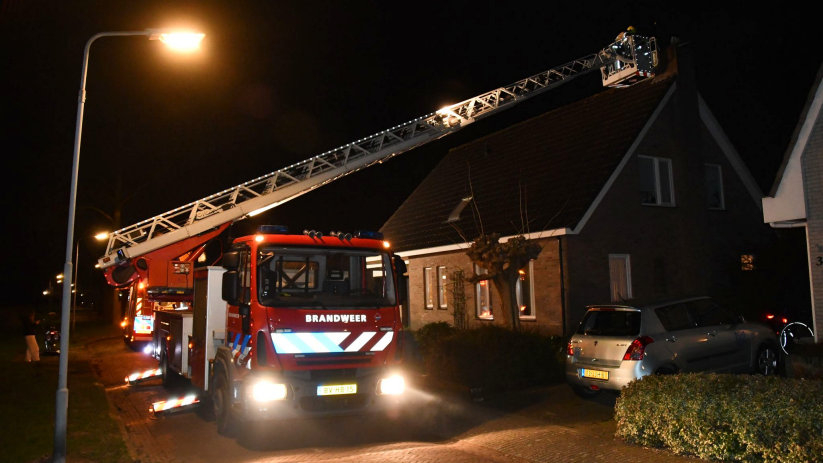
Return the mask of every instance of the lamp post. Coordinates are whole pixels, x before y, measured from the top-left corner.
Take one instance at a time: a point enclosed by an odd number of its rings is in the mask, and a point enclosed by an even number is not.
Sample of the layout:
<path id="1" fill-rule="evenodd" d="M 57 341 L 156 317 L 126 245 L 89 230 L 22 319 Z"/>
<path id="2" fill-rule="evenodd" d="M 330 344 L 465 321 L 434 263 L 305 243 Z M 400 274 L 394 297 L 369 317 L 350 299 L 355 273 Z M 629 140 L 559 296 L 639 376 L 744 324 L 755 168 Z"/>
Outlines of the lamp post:
<path id="1" fill-rule="evenodd" d="M 64 463 L 66 456 L 66 433 L 68 402 L 67 373 L 69 346 L 70 310 L 72 290 L 71 285 L 73 270 L 72 258 L 77 187 L 83 116 L 86 96 L 86 82 L 90 47 L 95 40 L 104 37 L 129 36 L 144 36 L 161 41 L 172 49 L 183 52 L 195 51 L 205 34 L 186 32 L 173 32 L 154 29 L 148 29 L 141 31 L 126 31 L 102 32 L 94 35 L 86 42 L 83 57 L 78 102 L 70 188 L 65 260 L 63 272 L 63 292 L 61 302 L 61 349 L 59 361 L 58 384 L 56 399 L 53 463 Z"/>

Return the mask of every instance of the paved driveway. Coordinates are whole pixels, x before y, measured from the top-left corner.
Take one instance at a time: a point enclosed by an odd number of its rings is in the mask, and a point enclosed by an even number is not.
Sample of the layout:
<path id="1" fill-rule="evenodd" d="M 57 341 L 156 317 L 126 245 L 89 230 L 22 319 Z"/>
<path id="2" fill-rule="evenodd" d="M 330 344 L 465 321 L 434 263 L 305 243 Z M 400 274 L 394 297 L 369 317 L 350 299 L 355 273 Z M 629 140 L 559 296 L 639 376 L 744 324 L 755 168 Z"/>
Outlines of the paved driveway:
<path id="1" fill-rule="evenodd" d="M 168 398 L 171 394 L 155 380 L 136 386 L 124 386 L 124 378 L 132 372 L 157 366 L 155 360 L 124 347 L 121 338 L 110 338 L 91 343 L 85 349 L 100 380 L 106 389 L 111 411 L 118 418 L 132 457 L 142 463 L 187 462 L 298 462 L 302 461 L 340 463 L 395 462 L 681 462 L 700 460 L 675 456 L 663 451 L 630 446 L 616 439 L 613 416 L 614 396 L 605 395 L 593 401 L 582 400 L 563 384 L 490 398 L 481 402 L 470 401 L 467 397 L 420 388 L 413 390 L 415 403 L 413 416 L 401 423 L 357 418 L 298 422 L 259 430 L 256 435 L 233 440 L 217 434 L 214 423 L 205 421 L 192 411 L 153 418 L 148 410 L 151 402 Z"/>

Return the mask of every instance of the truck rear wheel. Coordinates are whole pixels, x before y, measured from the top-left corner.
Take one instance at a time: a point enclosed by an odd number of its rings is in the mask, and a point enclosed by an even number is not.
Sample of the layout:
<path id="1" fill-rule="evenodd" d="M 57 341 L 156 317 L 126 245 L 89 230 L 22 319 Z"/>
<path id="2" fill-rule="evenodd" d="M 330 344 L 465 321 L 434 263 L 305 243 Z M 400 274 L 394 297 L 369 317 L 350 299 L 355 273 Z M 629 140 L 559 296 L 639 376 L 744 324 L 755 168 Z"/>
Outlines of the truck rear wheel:
<path id="1" fill-rule="evenodd" d="M 219 434 L 227 436 L 233 436 L 237 430 L 237 424 L 231 410 L 231 393 L 229 384 L 225 374 L 221 371 L 217 371 L 214 380 L 214 386 L 211 399 L 215 418 L 217 423 L 217 430 Z"/>

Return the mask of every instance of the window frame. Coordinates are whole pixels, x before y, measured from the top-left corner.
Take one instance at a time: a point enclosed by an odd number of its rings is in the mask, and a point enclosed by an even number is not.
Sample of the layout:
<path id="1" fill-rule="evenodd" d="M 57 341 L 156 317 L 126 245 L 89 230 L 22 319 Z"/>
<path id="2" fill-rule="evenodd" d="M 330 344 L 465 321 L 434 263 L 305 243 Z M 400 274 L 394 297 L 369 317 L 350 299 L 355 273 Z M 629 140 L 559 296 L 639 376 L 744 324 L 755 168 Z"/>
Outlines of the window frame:
<path id="1" fill-rule="evenodd" d="M 641 197 L 641 205 L 646 206 L 671 207 L 676 207 L 676 202 L 673 175 L 673 164 L 671 159 L 660 157 L 644 155 L 638 155 L 638 160 L 648 160 L 652 161 L 652 168 L 654 177 L 655 193 L 655 202 L 647 202 Z M 663 187 L 661 179 L 661 164 L 667 169 L 668 183 L 669 202 L 663 202 Z M 639 176 L 642 171 L 638 166 Z"/>
<path id="2" fill-rule="evenodd" d="M 448 305 L 446 295 L 446 283 L 447 277 L 446 270 L 446 266 L 437 266 L 435 276 L 437 280 L 437 308 L 441 310 L 448 310 Z"/>
<path id="3" fill-rule="evenodd" d="M 528 286 L 528 305 L 531 313 L 528 315 L 523 315 L 520 311 L 520 307 L 518 307 L 518 315 L 521 320 L 536 320 L 534 285 L 534 260 L 529 260 L 528 264 L 525 266 Z M 523 297 L 521 293 L 522 289 L 522 283 L 516 286 L 516 298 L 518 301 L 522 301 Z M 518 279 L 518 283 L 523 280 Z"/>
<path id="4" fill-rule="evenodd" d="M 423 284 L 424 308 L 427 310 L 434 310 L 434 289 L 432 283 L 433 267 L 428 266 L 423 268 Z"/>
<path id="5" fill-rule="evenodd" d="M 476 282 L 475 286 L 475 319 L 489 321 L 493 320 L 493 309 L 492 292 L 489 288 L 489 280 L 484 280 Z M 485 299 L 488 303 L 488 308 L 489 314 L 485 316 L 481 314 L 481 292 L 485 291 L 486 295 Z M 475 265 L 474 266 L 475 273 L 478 275 L 486 274 L 487 270 Z"/>

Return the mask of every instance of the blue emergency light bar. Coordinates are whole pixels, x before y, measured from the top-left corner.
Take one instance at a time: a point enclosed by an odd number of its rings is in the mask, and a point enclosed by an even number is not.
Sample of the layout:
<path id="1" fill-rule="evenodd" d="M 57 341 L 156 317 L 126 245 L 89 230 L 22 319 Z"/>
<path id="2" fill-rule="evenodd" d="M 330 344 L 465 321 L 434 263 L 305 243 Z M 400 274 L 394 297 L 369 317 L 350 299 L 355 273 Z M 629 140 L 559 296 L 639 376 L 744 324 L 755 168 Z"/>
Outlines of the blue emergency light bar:
<path id="1" fill-rule="evenodd" d="M 373 239 L 378 240 L 383 240 L 384 236 L 381 232 L 363 230 L 359 230 L 354 233 L 355 238 Z"/>
<path id="2" fill-rule="evenodd" d="M 257 232 L 261 234 L 289 234 L 288 227 L 283 225 L 259 225 Z"/>

